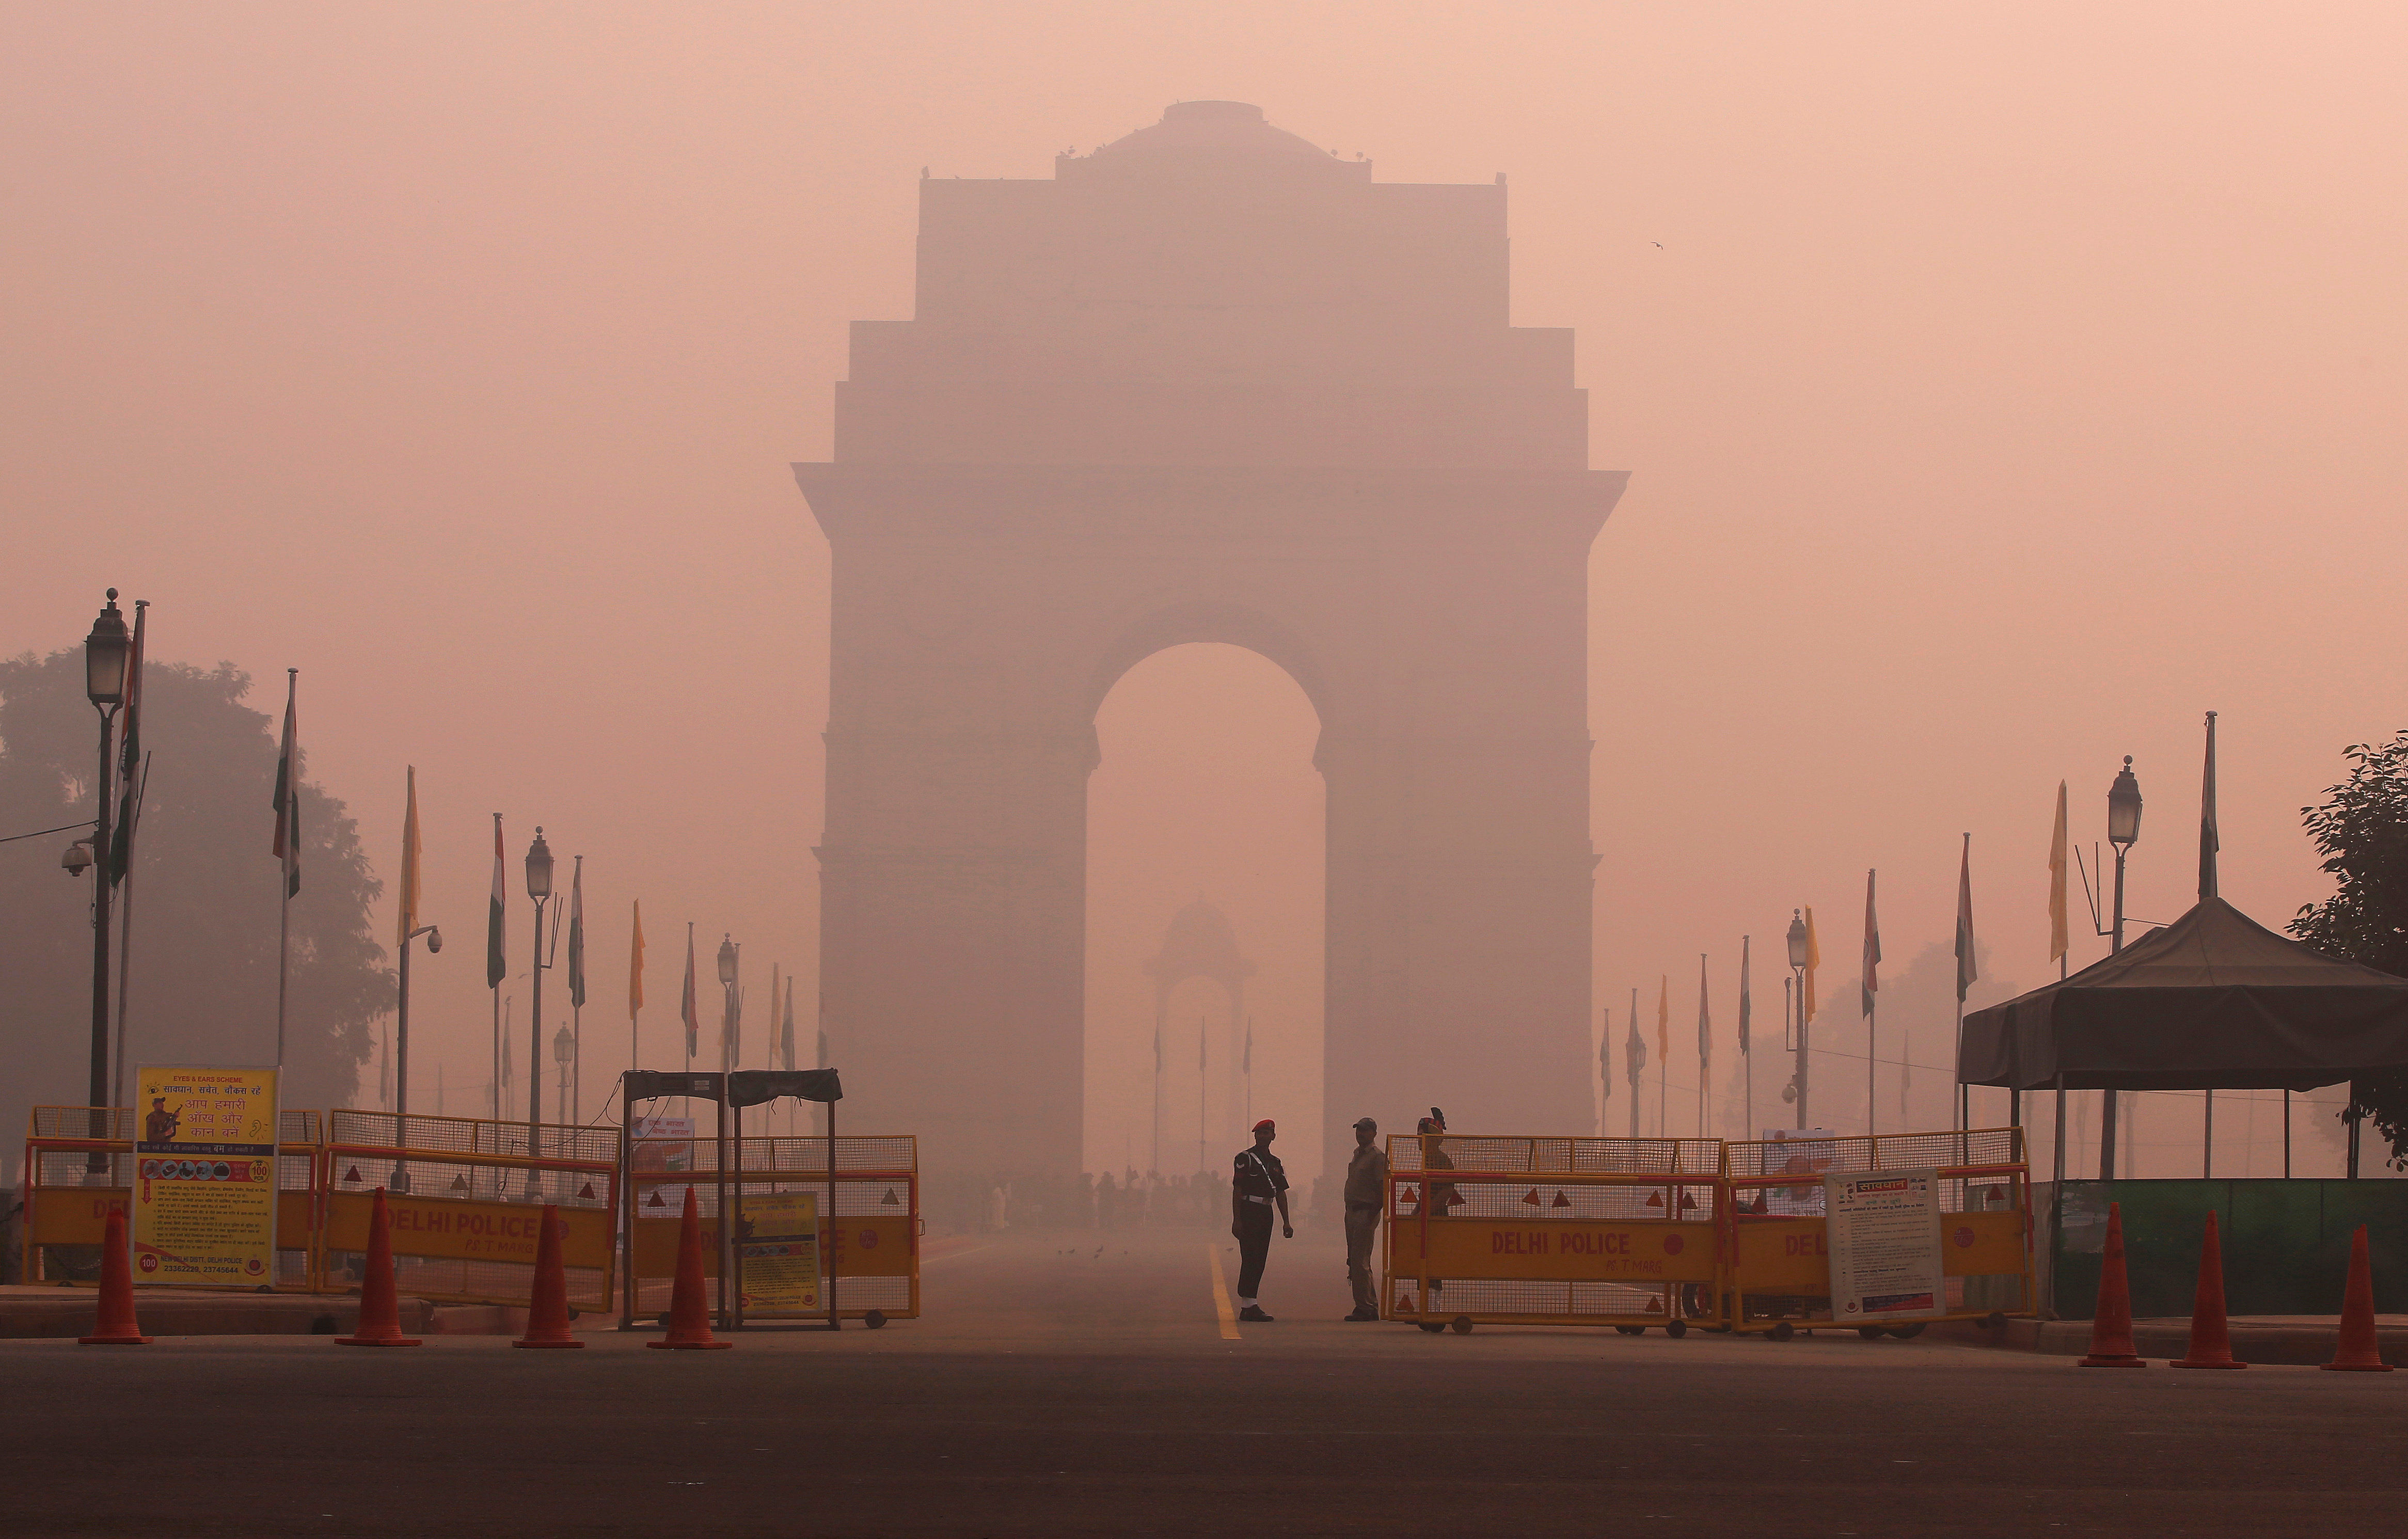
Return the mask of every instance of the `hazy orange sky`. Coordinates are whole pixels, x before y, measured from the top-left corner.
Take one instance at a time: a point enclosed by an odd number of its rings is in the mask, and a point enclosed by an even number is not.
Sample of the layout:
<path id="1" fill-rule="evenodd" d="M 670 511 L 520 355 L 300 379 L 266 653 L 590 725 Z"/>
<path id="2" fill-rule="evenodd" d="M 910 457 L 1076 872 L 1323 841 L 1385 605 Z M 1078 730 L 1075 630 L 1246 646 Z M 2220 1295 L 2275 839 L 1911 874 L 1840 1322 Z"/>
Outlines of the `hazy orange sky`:
<path id="1" fill-rule="evenodd" d="M 1770 947 L 1795 904 L 1815 904 L 1836 979 L 1851 976 L 1865 869 L 1878 867 L 1891 958 L 1950 935 L 1959 832 L 1972 833 L 1977 921 L 2002 978 L 2045 977 L 2044 853 L 2056 783 L 2071 780 L 2076 837 L 2100 836 L 2107 781 L 2129 752 L 2150 802 L 2129 906 L 2162 921 L 2190 901 L 2201 712 L 2221 712 L 2225 895 L 2272 925 L 2324 891 L 2296 812 L 2342 772 L 2341 747 L 2401 726 L 2402 407 L 2408 407 L 2408 94 L 2397 86 L 2408 16 L 2386 4 L 1627 5 L 985 4 L 946 5 L 9 5 L 0 7 L 0 314 L 6 336 L 0 653 L 75 644 L 107 584 L 151 600 L 155 655 L 300 675 L 311 774 L 349 804 L 390 875 L 407 763 L 419 767 L 432 917 L 454 945 L 417 971 L 422 1062 L 481 1083 L 488 1014 L 478 942 L 496 809 L 515 862 L 536 823 L 587 865 L 595 992 L 588 1086 L 623 1061 L 624 913 L 640 897 L 652 942 L 650 1040 L 670 1042 L 681 923 L 744 940 L 757 1043 L 769 963 L 798 968 L 809 1040 L 825 663 L 826 551 L 786 466 L 824 457 L 849 320 L 910 314 L 917 176 L 1034 177 L 1192 98 L 1234 98 L 1392 180 L 1510 181 L 1516 324 L 1577 327 L 1596 466 L 1632 473 L 1592 560 L 1598 1002 L 1712 954 L 1724 1000 L 1742 932 Z M 1256 1098 L 1294 1101 L 1301 1157 L 1317 1124 L 1318 804 L 1309 706 L 1267 664 L 1208 654 L 1155 659 L 1107 701 L 1096 791 L 1093 1161 L 1116 1163 L 1143 1080 L 1142 956 L 1198 890 L 1221 903 L 1264 970 L 1257 1012 L 1283 1030 Z"/>

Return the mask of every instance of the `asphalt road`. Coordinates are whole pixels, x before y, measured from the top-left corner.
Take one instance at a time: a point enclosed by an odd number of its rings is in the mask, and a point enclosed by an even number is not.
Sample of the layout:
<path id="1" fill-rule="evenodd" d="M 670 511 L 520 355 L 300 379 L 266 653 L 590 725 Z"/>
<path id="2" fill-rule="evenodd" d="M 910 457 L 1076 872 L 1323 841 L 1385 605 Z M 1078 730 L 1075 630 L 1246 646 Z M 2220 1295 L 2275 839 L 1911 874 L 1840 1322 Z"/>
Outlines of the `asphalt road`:
<path id="1" fill-rule="evenodd" d="M 582 1352 L 515 1352 L 494 1338 L 435 1338 L 420 1350 L 360 1351 L 314 1337 L 164 1338 L 149 1348 L 104 1349 L 49 1340 L 0 1341 L 0 1533 L 56 1535 L 1031 1535 L 2082 1534 L 2325 1535 L 2394 1531 L 2408 1505 L 2408 1377 L 2261 1366 L 2239 1373 L 2081 1371 L 2060 1358 L 1827 1335 L 1790 1342 L 1494 1329 L 1432 1337 L 1400 1325 L 1344 1324 L 1340 1260 L 1328 1245 L 1276 1246 L 1263 1302 L 1282 1318 L 1227 1334 L 1213 1294 L 1216 1246 L 1202 1234 L 967 1243 L 927 1261 L 924 1317 L 874 1331 L 748 1330 L 728 1353 L 666 1353 L 609 1333 Z"/>

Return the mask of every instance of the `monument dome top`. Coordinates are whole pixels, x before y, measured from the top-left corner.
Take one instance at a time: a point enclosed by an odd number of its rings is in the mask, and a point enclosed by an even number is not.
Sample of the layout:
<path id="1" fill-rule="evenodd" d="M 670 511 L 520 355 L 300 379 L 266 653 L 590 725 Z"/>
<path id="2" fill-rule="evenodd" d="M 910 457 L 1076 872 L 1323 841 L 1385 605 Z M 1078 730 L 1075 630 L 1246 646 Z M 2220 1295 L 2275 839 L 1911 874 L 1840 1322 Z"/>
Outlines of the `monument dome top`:
<path id="1" fill-rule="evenodd" d="M 1091 165 L 1133 165 L 1153 162 L 1241 155 L 1340 165 L 1330 153 L 1296 135 L 1269 124 L 1261 108 L 1246 103 L 1205 100 L 1172 103 L 1157 123 L 1135 130 L 1079 159 Z"/>

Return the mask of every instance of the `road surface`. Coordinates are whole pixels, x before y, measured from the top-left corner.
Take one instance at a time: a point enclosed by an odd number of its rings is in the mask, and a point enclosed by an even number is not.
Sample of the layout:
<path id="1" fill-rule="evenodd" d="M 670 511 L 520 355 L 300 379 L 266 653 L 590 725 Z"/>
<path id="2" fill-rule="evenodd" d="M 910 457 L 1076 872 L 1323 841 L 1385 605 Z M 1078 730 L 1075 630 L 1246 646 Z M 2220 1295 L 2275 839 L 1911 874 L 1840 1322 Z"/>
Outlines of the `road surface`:
<path id="1" fill-rule="evenodd" d="M 149 1348 L 84 1348 L 65 1341 L 0 1341 L 7 1480 L 0 1533 L 48 1535 L 1498 1535 L 2300 1534 L 2390 1532 L 2408 1510 L 2408 1377 L 2261 1366 L 2239 1373 L 2080 1371 L 2065 1359 L 1827 1334 L 1796 1342 L 1483 1328 L 1468 1337 L 1346 1322 L 1341 1259 L 1329 1244 L 1276 1244 L 1263 1297 L 1277 1324 L 1232 1327 L 1219 1300 L 1235 1273 L 1234 1247 L 1200 1231 L 971 1240 L 936 1247 L 924 1269 L 925 1317 L 874 1331 L 750 1330 L 728 1353 L 667 1353 L 608 1332 L 582 1352 L 516 1352 L 495 1338 L 435 1338 L 420 1350 L 362 1351 L 313 1337 L 164 1338 Z"/>

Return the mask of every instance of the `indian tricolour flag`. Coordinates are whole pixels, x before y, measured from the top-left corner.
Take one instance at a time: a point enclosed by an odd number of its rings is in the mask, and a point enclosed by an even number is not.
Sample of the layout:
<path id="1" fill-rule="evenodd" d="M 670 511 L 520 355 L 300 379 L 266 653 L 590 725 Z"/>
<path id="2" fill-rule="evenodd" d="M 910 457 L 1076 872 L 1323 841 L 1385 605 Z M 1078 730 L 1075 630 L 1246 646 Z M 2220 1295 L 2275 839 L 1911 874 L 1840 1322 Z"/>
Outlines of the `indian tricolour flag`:
<path id="1" fill-rule="evenodd" d="M 488 924 L 488 950 L 486 971 L 489 987 L 497 988 L 506 976 L 507 970 L 504 954 L 505 933 L 504 907 L 505 899 L 505 870 L 501 813 L 494 813 L 494 864 Z"/>

